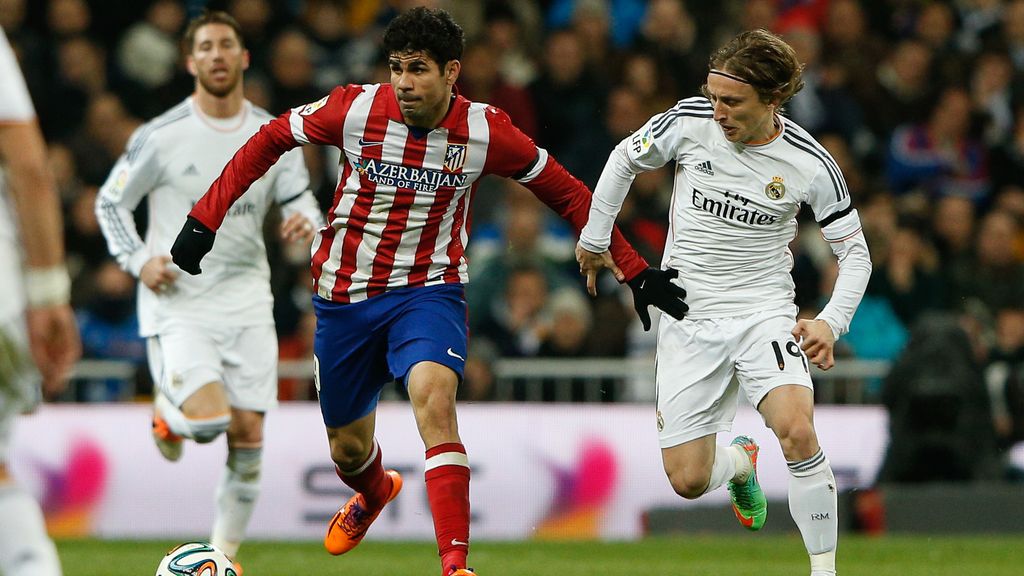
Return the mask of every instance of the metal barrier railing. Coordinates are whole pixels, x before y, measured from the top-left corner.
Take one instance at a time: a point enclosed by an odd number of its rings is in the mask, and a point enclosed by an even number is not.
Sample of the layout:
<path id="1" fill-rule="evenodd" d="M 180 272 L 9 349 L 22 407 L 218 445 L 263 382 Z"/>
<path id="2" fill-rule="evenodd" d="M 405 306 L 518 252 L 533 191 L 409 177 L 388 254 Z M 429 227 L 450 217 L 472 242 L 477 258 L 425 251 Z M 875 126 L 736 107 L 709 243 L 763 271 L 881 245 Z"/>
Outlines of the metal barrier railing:
<path id="1" fill-rule="evenodd" d="M 649 358 L 597 358 L 575 359 L 519 358 L 497 360 L 492 367 L 494 385 L 490 399 L 504 401 L 650 402 L 654 400 L 654 361 Z M 830 371 L 823 371 L 812 367 L 812 377 L 816 385 L 816 400 L 821 403 L 837 403 L 860 404 L 877 402 L 881 380 L 889 373 L 890 361 L 842 359 Z M 93 400 L 128 401 L 137 397 L 140 367 L 126 361 L 108 360 L 82 360 L 76 367 L 66 399 L 85 401 Z M 279 378 L 299 383 L 295 388 L 294 399 L 312 399 L 316 397 L 312 385 L 312 362 L 304 360 L 286 360 L 279 363 Z M 382 395 L 386 400 L 400 396 L 389 386 Z"/>

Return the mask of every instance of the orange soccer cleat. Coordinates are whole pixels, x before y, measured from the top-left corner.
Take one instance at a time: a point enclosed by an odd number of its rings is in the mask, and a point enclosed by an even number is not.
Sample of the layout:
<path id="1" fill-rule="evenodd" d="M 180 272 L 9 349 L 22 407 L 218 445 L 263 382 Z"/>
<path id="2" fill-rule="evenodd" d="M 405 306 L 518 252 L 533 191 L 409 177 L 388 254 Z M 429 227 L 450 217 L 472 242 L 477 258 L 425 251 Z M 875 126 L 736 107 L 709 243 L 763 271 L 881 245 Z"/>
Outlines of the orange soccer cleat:
<path id="1" fill-rule="evenodd" d="M 359 544 L 370 526 L 379 515 L 383 508 L 375 510 L 369 509 L 364 497 L 361 493 L 357 493 L 335 514 L 330 523 L 324 541 L 324 545 L 328 552 L 334 555 L 344 554 Z M 399 473 L 393 470 L 387 470 L 386 475 L 392 480 L 392 487 L 385 504 L 393 500 L 398 494 L 402 487 L 402 479 Z"/>

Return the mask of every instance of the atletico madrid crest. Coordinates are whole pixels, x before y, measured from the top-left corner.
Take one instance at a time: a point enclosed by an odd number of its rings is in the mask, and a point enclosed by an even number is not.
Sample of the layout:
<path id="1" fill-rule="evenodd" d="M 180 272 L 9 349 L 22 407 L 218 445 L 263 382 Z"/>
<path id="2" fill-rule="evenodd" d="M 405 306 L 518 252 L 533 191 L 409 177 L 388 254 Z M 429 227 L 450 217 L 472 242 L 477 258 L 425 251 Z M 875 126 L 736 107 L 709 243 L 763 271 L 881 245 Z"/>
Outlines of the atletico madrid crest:
<path id="1" fill-rule="evenodd" d="M 446 150 L 444 163 L 443 167 L 445 171 L 452 172 L 456 172 L 462 169 L 466 161 L 467 155 L 467 144 L 448 144 Z"/>

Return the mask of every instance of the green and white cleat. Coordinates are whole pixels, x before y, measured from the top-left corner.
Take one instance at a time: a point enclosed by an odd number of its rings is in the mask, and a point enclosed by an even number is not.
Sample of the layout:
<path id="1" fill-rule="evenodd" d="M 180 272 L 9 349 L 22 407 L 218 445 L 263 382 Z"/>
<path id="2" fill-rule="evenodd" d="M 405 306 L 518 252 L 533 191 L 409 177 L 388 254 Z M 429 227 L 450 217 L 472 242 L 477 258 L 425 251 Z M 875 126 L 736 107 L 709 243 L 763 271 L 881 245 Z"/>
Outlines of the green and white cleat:
<path id="1" fill-rule="evenodd" d="M 757 479 L 756 471 L 759 448 L 754 440 L 746 436 L 738 436 L 730 444 L 741 448 L 749 458 L 751 466 L 749 473 L 745 481 L 741 482 L 729 481 L 728 488 L 732 502 L 732 508 L 739 522 L 748 529 L 754 531 L 761 529 L 766 521 L 767 509 L 766 499 Z"/>

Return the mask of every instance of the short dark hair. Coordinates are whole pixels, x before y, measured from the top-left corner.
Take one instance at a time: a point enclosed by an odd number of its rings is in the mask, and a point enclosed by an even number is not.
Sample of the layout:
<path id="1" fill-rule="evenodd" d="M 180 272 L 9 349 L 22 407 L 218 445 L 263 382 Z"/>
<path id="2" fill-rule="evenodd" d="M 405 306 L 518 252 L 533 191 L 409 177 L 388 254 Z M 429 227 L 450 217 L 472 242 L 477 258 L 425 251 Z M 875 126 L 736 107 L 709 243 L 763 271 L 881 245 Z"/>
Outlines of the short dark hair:
<path id="1" fill-rule="evenodd" d="M 416 7 L 397 16 L 388 25 L 383 36 L 383 49 L 386 57 L 403 52 L 424 52 L 442 66 L 453 60 L 461 59 L 464 46 L 464 34 L 462 29 L 447 12 L 441 9 L 432 9 L 424 7 Z"/>
<path id="2" fill-rule="evenodd" d="M 802 77 L 803 66 L 799 61 L 792 47 L 778 36 L 763 29 L 743 31 L 712 54 L 709 60 L 709 67 L 713 70 L 719 70 L 736 76 L 748 83 L 753 87 L 762 101 L 767 102 L 777 97 L 782 105 L 805 86 Z"/>
<path id="3" fill-rule="evenodd" d="M 194 47 L 195 37 L 199 29 L 205 25 L 214 24 L 222 24 L 232 28 L 236 35 L 240 45 L 244 50 L 245 44 L 240 25 L 231 15 L 223 11 L 206 9 L 200 15 L 192 19 L 189 23 L 184 34 L 182 42 L 182 48 L 185 54 L 190 54 Z"/>

